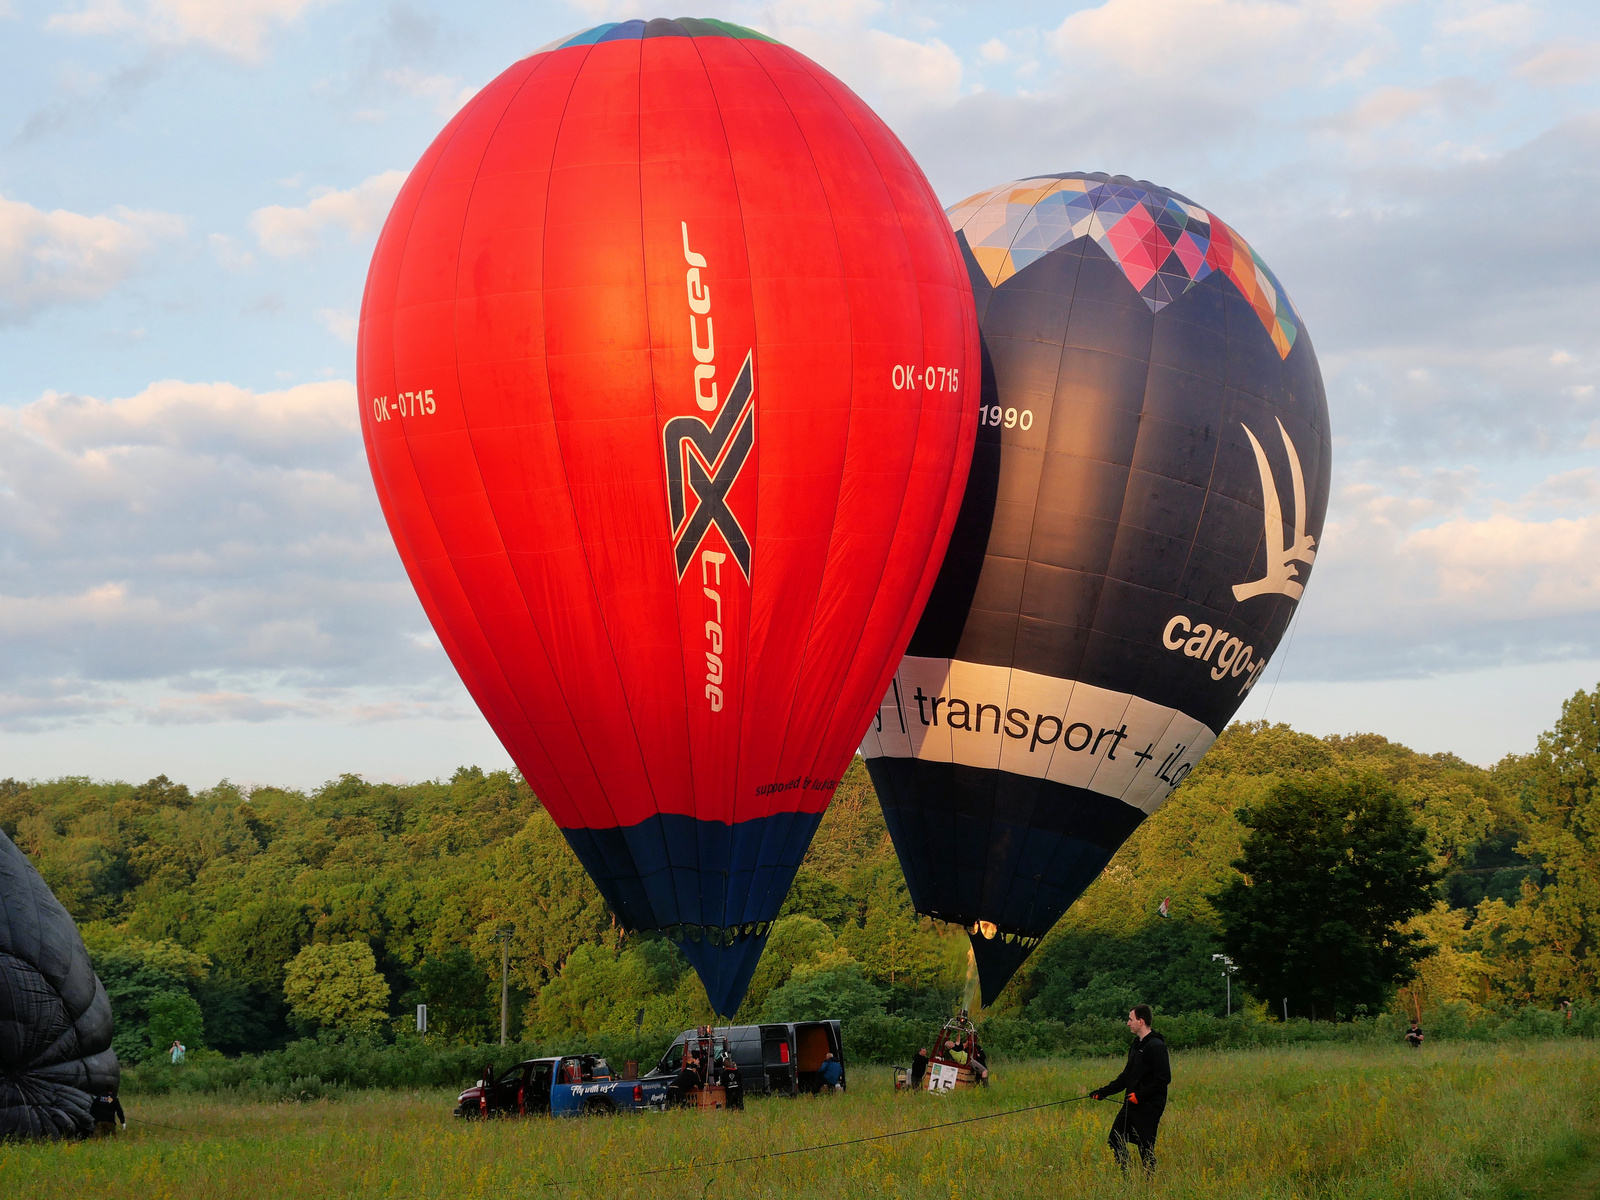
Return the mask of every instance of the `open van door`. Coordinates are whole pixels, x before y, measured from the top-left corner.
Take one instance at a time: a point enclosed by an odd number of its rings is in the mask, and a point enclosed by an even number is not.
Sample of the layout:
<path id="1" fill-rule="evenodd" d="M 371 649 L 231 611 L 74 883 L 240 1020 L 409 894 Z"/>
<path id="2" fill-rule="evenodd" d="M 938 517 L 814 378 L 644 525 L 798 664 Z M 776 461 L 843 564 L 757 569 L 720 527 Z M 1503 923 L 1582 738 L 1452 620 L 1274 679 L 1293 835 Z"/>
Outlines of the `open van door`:
<path id="1" fill-rule="evenodd" d="M 822 1089 L 820 1070 L 827 1055 L 831 1054 L 844 1067 L 840 1026 L 838 1021 L 796 1022 L 793 1027 L 796 1052 L 797 1086 L 801 1092 L 814 1092 Z M 841 1084 L 846 1080 L 841 1074 Z"/>
<path id="2" fill-rule="evenodd" d="M 795 1050 L 791 1036 L 791 1025 L 762 1025 L 761 1033 L 762 1068 L 769 1092 L 787 1095 L 795 1095 L 797 1088 Z"/>

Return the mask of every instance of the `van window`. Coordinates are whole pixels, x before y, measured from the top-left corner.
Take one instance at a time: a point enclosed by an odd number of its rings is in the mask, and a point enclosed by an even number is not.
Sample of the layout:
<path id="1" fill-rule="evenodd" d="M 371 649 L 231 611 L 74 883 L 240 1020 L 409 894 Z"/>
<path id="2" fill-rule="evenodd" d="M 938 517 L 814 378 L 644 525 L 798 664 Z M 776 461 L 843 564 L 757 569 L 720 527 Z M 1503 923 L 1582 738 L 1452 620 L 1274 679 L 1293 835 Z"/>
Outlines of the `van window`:
<path id="1" fill-rule="evenodd" d="M 664 1073 L 675 1073 L 681 1068 L 685 1044 L 685 1039 L 680 1038 L 666 1052 L 658 1064 L 657 1071 Z"/>

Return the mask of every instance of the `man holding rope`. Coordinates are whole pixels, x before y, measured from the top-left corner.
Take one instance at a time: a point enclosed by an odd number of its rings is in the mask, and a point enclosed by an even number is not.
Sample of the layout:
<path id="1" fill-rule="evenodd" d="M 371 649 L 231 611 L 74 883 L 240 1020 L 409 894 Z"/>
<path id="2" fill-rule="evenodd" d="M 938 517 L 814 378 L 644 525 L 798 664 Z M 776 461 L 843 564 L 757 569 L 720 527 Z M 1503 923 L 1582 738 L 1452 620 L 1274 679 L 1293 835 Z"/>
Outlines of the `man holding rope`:
<path id="1" fill-rule="evenodd" d="M 1155 1168 L 1154 1148 L 1159 1123 L 1164 1110 L 1171 1076 L 1167 1047 L 1162 1037 L 1151 1028 L 1152 1010 L 1147 1004 L 1138 1004 L 1129 1012 L 1127 1026 L 1137 1039 L 1130 1048 L 1126 1067 L 1116 1079 L 1090 1093 L 1095 1101 L 1124 1090 L 1127 1094 L 1107 1139 L 1124 1173 L 1129 1165 L 1128 1141 L 1134 1142 L 1138 1147 L 1145 1172 L 1152 1175 Z"/>

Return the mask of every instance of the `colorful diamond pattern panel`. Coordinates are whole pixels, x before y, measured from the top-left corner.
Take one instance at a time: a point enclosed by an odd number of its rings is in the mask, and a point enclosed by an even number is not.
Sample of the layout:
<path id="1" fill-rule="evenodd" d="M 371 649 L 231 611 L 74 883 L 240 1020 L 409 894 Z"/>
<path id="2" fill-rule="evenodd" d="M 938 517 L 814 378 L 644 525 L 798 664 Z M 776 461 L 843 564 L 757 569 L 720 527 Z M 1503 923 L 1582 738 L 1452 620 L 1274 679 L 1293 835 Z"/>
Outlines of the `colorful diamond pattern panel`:
<path id="1" fill-rule="evenodd" d="M 994 287 L 1044 255 L 1079 238 L 1091 237 L 1120 268 L 1154 313 L 1215 271 L 1221 271 L 1250 303 L 1283 358 L 1287 356 L 1298 334 L 1301 318 L 1272 272 L 1243 238 L 1213 214 L 1171 191 L 1122 176 L 1075 173 L 1018 180 L 970 196 L 946 210 L 954 228 L 963 233 L 979 265 Z"/>

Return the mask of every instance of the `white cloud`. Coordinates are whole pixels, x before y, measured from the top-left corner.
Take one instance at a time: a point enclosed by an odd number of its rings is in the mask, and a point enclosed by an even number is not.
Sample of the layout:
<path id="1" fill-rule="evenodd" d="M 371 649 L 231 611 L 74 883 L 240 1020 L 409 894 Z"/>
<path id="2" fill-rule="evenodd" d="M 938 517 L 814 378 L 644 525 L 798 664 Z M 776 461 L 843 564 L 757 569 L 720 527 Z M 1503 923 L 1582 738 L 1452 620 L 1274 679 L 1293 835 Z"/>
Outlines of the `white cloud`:
<path id="1" fill-rule="evenodd" d="M 23 729 L 110 714 L 116 719 L 173 723 L 203 720 L 256 721 L 311 713 L 354 720 L 375 720 L 388 703 L 434 703 L 453 710 L 459 693 L 404 575 L 376 503 L 361 441 L 353 388 L 348 382 L 311 383 L 263 393 L 229 384 L 164 381 L 132 396 L 108 399 L 51 393 L 16 409 L 0 409 L 0 539 L 8 565 L 0 587 L 0 725 Z"/>
<path id="2" fill-rule="evenodd" d="M 103 296 L 136 272 L 161 243 L 183 237 L 184 221 L 169 214 L 119 208 L 111 215 L 88 216 L 60 209 L 47 212 L 0 195 L 0 325 L 20 323 L 52 304 L 91 302 Z"/>
<path id="3" fill-rule="evenodd" d="M 750 23 L 803 53 L 833 73 L 890 118 L 908 111 L 948 106 L 959 97 L 962 74 L 960 58 L 941 39 L 911 40 L 872 26 L 871 21 L 885 10 L 880 0 L 774 0 L 761 6 Z"/>
<path id="4" fill-rule="evenodd" d="M 1593 612 L 1600 607 L 1600 514 L 1543 521 L 1522 520 L 1504 513 L 1477 520 L 1462 518 L 1411 533 L 1399 543 L 1400 554 L 1427 562 L 1436 582 L 1436 596 L 1443 606 L 1469 609 L 1493 619 Z"/>
<path id="5" fill-rule="evenodd" d="M 1458 115 L 1469 108 L 1486 104 L 1492 97 L 1492 89 L 1470 78 L 1454 77 L 1421 87 L 1381 86 L 1369 92 L 1347 110 L 1317 122 L 1320 126 L 1348 135 L 1370 135 L 1383 132 L 1422 116 Z"/>
<path id="6" fill-rule="evenodd" d="M 1301 37 L 1318 21 L 1310 7 L 1273 0 L 1108 0 L 1102 5 L 1070 14 L 1047 38 L 1055 52 L 1068 62 L 1088 58 L 1113 64 L 1125 74 L 1142 77 L 1158 77 L 1176 82 L 1222 66 L 1250 75 L 1284 45 Z"/>
<path id="7" fill-rule="evenodd" d="M 359 324 L 357 316 L 347 310 L 323 308 L 317 311 L 318 319 L 327 331 L 342 342 L 351 345 L 355 344 Z"/>
<path id="8" fill-rule="evenodd" d="M 1446 39 L 1458 41 L 1472 49 L 1499 50 L 1526 40 L 1538 26 L 1540 14 L 1537 6 L 1527 3 L 1498 3 L 1467 0 L 1467 2 L 1441 6 L 1446 10 L 1437 23 L 1438 32 Z"/>
<path id="9" fill-rule="evenodd" d="M 994 65 L 1001 64 L 1007 61 L 1012 57 L 1011 52 L 1005 43 L 998 38 L 992 38 L 980 46 L 978 52 L 980 60 L 985 64 Z"/>
<path id="10" fill-rule="evenodd" d="M 1555 86 L 1582 85 L 1600 75 L 1600 40 L 1548 44 L 1532 49 L 1516 67 L 1516 74 L 1536 86 Z"/>
<path id="11" fill-rule="evenodd" d="M 345 190 L 322 189 L 305 205 L 298 207 L 272 205 L 255 210 L 249 222 L 262 250 L 277 256 L 308 254 L 316 248 L 325 233 L 340 230 L 353 242 L 377 233 L 406 177 L 406 171 L 391 170 L 368 178 L 353 188 Z"/>
<path id="12" fill-rule="evenodd" d="M 203 45 L 249 62 L 263 58 L 270 33 L 276 28 L 294 24 L 310 8 L 326 0 L 131 0 L 91 0 L 82 10 L 51 15 L 45 26 L 49 29 L 77 35 L 132 36 L 160 46 Z"/>
<path id="13" fill-rule="evenodd" d="M 1402 471 L 1385 474 L 1383 483 L 1354 482 L 1339 489 L 1324 533 L 1295 652 L 1297 676 L 1328 679 L 1418 675 L 1518 662 L 1600 656 L 1600 480 L 1594 467 L 1554 473 L 1511 503 L 1490 503 L 1480 471 Z"/>
<path id="14" fill-rule="evenodd" d="M 477 89 L 464 84 L 459 78 L 440 74 L 431 74 L 411 68 L 385 70 L 382 77 L 385 81 L 409 95 L 430 101 L 439 115 L 451 116 L 476 94 Z"/>
<path id="15" fill-rule="evenodd" d="M 254 265 L 255 259 L 251 252 L 242 248 L 236 239 L 226 235 L 214 233 L 208 236 L 208 242 L 217 261 L 224 269 L 231 271 L 243 271 Z"/>

